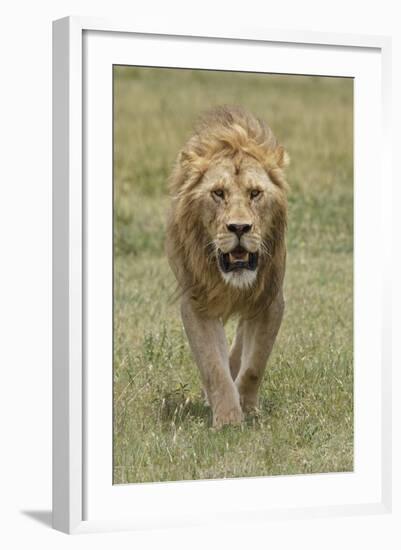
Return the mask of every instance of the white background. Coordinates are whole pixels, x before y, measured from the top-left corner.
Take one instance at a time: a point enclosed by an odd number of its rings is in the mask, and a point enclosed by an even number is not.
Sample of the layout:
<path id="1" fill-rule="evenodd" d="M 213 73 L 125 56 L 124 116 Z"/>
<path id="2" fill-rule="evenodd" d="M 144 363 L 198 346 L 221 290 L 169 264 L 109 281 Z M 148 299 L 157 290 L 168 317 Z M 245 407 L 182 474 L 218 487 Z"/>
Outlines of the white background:
<path id="1" fill-rule="evenodd" d="M 230 28 L 256 27 L 393 35 L 393 67 L 401 67 L 401 24 L 396 1 L 366 2 L 301 0 L 274 2 L 249 0 L 245 3 L 224 0 L 140 2 L 116 0 L 108 1 L 99 0 L 15 2 L 2 9 L 0 109 L 1 147 L 1 197 L 0 204 L 1 244 L 0 293 L 1 331 L 0 362 L 2 377 L 1 389 L 0 518 L 0 542 L 6 548 L 34 547 L 47 548 L 85 547 L 108 548 L 112 545 L 122 548 L 213 548 L 230 546 L 234 548 L 351 548 L 355 547 L 392 549 L 400 547 L 400 531 L 389 516 L 284 522 L 278 521 L 252 527 L 248 524 L 209 529 L 172 529 L 168 531 L 87 535 L 68 537 L 49 528 L 51 499 L 51 337 L 50 332 L 51 212 L 51 20 L 70 14 L 126 18 L 134 20 L 165 22 L 167 33 L 169 19 L 181 18 L 181 22 L 196 18 L 197 27 L 228 23 Z M 394 289 L 394 321 L 395 333 L 393 386 L 400 389 L 400 293 L 399 284 Z M 394 212 L 395 251 L 400 249 L 400 191 L 397 185 L 389 208 Z M 400 512 L 400 473 L 395 470 L 395 509 Z M 394 75 L 393 98 L 401 97 L 400 69 Z M 400 107 L 394 104 L 393 127 L 401 127 Z M 400 439 L 394 439 L 395 463 L 401 464 Z M 401 144 L 399 135 L 394 136 L 394 158 L 398 159 Z M 394 281 L 401 280 L 399 253 L 394 268 Z M 394 413 L 400 418 L 399 398 L 394 405 Z"/>

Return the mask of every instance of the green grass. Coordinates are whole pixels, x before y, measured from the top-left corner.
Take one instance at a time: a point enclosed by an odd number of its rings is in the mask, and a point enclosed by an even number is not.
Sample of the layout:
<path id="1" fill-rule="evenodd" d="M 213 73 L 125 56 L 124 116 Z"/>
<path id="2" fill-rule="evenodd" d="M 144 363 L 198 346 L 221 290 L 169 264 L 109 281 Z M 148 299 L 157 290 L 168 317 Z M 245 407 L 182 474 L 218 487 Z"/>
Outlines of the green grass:
<path id="1" fill-rule="evenodd" d="M 353 467 L 353 184 L 352 120 L 353 88 L 350 79 L 221 73 L 202 71 L 154 69 L 119 67 L 114 72 L 114 214 L 114 483 L 121 483 L 323 472 L 350 471 Z M 291 190 L 289 201 L 288 264 L 285 284 L 286 306 L 285 317 L 264 378 L 260 413 L 248 417 L 243 426 L 212 430 L 210 409 L 204 405 L 198 371 L 192 359 L 179 315 L 178 304 L 171 300 L 176 285 L 163 252 L 165 219 L 167 203 L 166 181 L 177 151 L 191 132 L 191 126 L 200 112 L 222 102 L 240 104 L 266 119 L 281 142 L 287 146 L 292 162 L 287 174 Z M 226 327 L 230 340 L 234 334 L 235 321 L 230 321 Z"/>

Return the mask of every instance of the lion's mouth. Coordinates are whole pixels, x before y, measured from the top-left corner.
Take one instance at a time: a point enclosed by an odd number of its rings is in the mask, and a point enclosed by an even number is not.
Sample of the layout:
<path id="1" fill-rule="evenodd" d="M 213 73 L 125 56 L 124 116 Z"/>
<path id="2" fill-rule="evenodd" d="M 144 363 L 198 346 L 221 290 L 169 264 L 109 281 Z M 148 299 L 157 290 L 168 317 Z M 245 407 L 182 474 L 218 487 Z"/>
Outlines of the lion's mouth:
<path id="1" fill-rule="evenodd" d="M 219 263 L 221 270 L 225 273 L 233 271 L 245 269 L 255 271 L 257 267 L 258 263 L 258 253 L 253 253 L 249 252 L 240 246 L 238 246 L 228 253 L 224 253 L 220 250 L 218 250 L 218 255 Z"/>

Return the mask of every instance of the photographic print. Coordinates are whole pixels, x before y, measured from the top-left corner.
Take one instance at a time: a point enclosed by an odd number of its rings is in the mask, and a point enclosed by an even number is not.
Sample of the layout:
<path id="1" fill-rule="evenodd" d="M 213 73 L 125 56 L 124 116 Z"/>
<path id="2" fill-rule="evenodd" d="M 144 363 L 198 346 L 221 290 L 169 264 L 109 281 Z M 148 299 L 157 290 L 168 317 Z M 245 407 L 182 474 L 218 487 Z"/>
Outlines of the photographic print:
<path id="1" fill-rule="evenodd" d="M 353 471 L 353 78 L 347 78 L 124 66 L 113 66 L 113 480 L 114 484 Z"/>

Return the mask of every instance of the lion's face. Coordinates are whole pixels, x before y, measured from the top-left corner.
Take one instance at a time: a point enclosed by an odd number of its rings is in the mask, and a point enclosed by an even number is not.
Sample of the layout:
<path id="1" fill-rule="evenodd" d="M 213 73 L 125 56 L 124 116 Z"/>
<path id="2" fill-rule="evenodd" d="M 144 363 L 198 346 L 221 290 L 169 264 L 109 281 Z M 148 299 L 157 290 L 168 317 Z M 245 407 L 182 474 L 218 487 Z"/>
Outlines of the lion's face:
<path id="1" fill-rule="evenodd" d="M 270 232 L 274 208 L 275 197 L 278 192 L 277 186 L 272 182 L 263 167 L 253 157 L 243 157 L 240 163 L 230 158 L 222 159 L 210 166 L 204 175 L 199 190 L 203 202 L 201 211 L 202 221 L 209 238 L 209 242 L 217 259 L 217 264 L 222 277 L 227 283 L 240 288 L 251 286 L 255 281 L 262 256 L 269 255 L 264 243 Z"/>
<path id="2" fill-rule="evenodd" d="M 234 311 L 245 315 L 252 315 L 261 310 L 274 299 L 282 284 L 285 268 L 285 238 L 287 215 L 287 184 L 283 170 L 289 163 L 287 152 L 278 142 L 269 126 L 240 107 L 223 106 L 215 109 L 200 119 L 193 134 L 179 152 L 170 179 L 170 188 L 172 201 L 167 228 L 166 249 L 169 261 L 182 291 L 190 294 L 199 310 L 213 317 L 228 318 Z"/>

